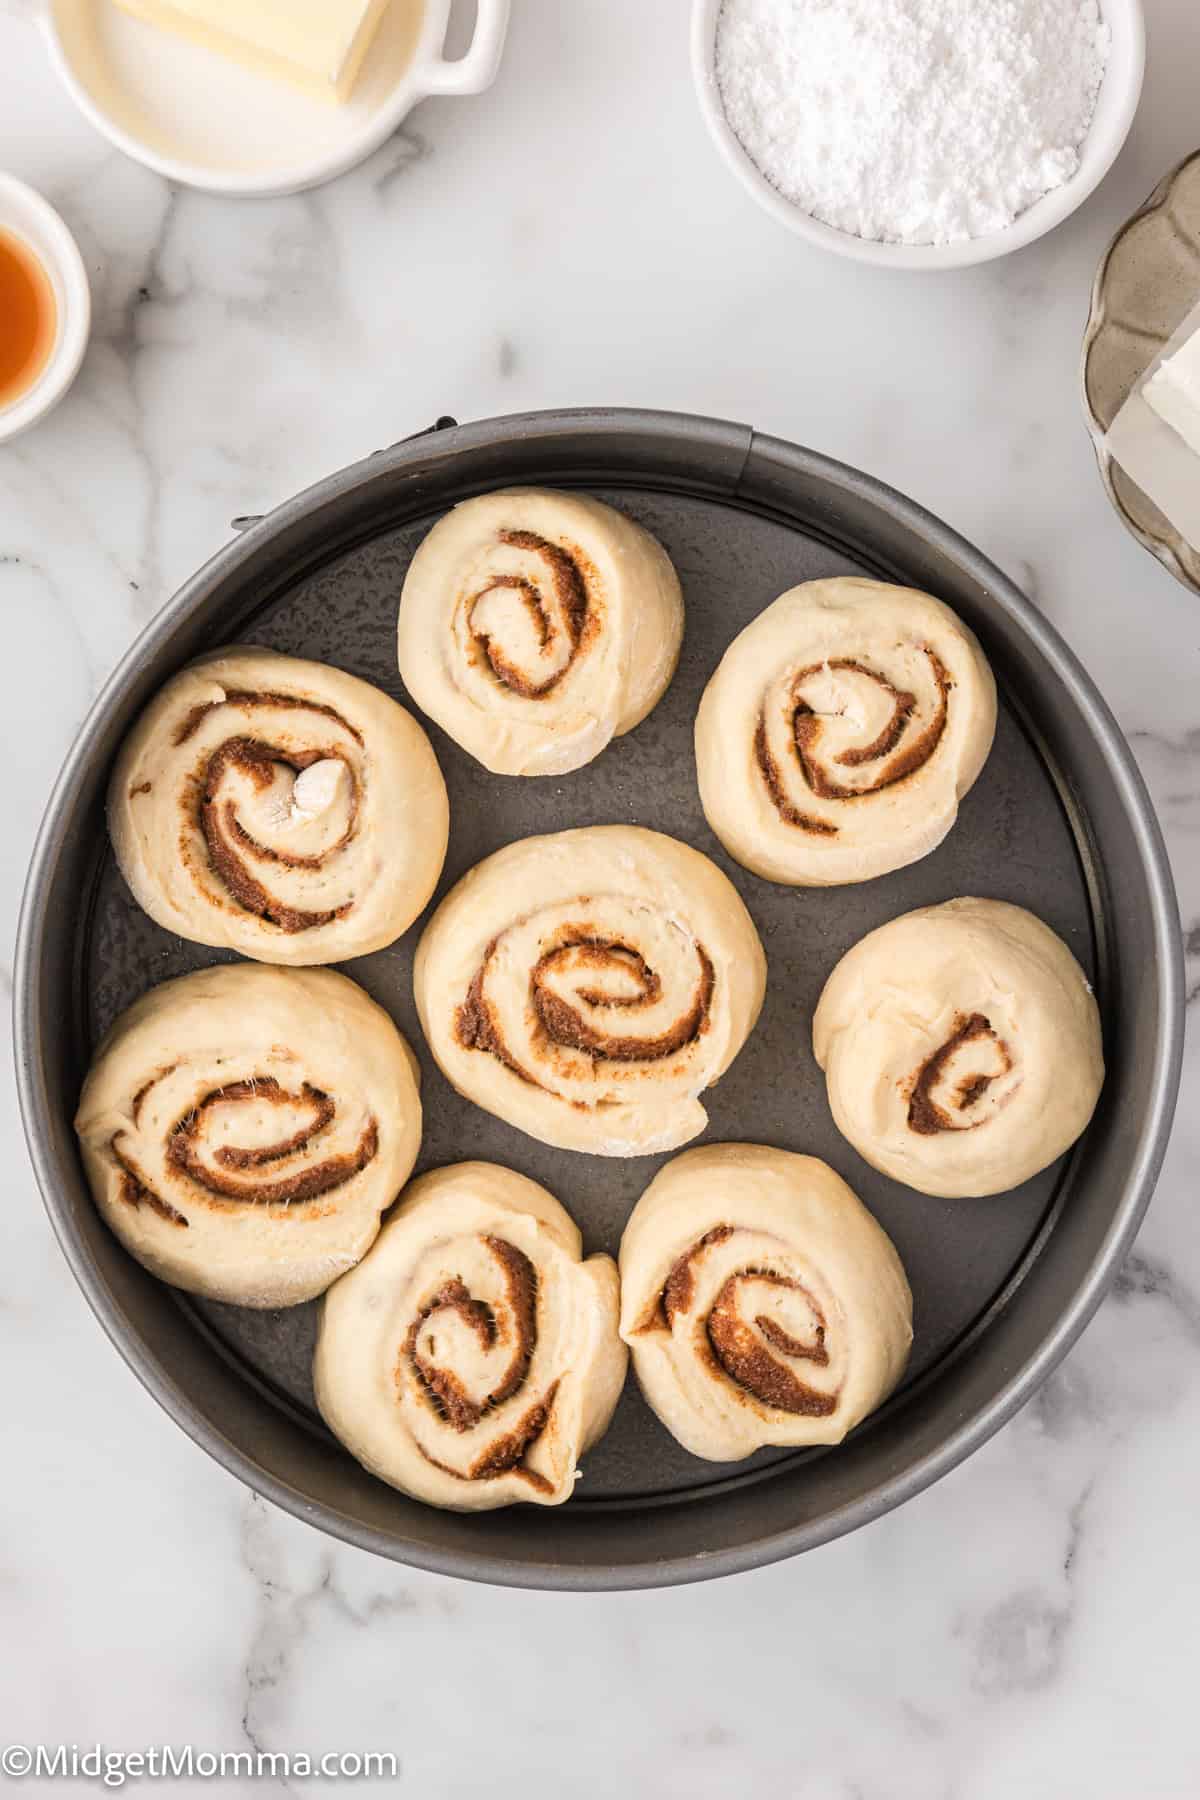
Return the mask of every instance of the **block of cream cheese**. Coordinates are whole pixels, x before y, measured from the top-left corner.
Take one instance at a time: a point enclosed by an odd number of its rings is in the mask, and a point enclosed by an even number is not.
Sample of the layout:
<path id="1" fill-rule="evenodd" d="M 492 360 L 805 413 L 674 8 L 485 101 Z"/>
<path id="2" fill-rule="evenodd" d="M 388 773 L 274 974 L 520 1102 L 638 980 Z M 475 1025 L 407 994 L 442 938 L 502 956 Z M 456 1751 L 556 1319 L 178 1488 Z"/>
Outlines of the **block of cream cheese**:
<path id="1" fill-rule="evenodd" d="M 1200 457 L 1200 326 L 1174 353 L 1166 356 L 1146 383 L 1143 391 L 1146 402 L 1162 420 L 1172 427 L 1196 454 Z"/>
<path id="2" fill-rule="evenodd" d="M 261 73 L 288 80 L 321 97 L 341 102 L 348 98 L 373 36 L 391 0 L 116 0 L 122 10 L 228 56 Z"/>
<path id="3" fill-rule="evenodd" d="M 1186 317 L 1166 345 L 1157 363 L 1151 362 L 1147 374 L 1136 383 L 1108 429 L 1104 442 L 1110 456 L 1161 512 L 1187 544 L 1200 551 L 1200 308 L 1197 304 Z"/>

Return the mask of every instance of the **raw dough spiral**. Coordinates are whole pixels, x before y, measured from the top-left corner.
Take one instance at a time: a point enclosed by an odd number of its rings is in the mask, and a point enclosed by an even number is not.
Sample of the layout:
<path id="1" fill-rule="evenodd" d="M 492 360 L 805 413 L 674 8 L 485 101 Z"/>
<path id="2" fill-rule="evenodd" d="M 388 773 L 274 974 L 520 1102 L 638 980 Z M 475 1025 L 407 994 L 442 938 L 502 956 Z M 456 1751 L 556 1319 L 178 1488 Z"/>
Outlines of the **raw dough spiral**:
<path id="1" fill-rule="evenodd" d="M 632 827 L 602 825 L 517 841 L 476 865 L 442 902 L 421 939 L 414 968 L 415 998 L 429 1045 L 447 1078 L 469 1099 L 545 1143 L 614 1157 L 673 1149 L 701 1132 L 708 1118 L 697 1097 L 730 1065 L 755 1023 L 764 996 L 766 960 L 751 918 L 729 880 L 703 855 L 663 834 Z"/>
<path id="2" fill-rule="evenodd" d="M 1104 1078 L 1099 1011 L 1085 976 L 1068 948 L 1049 927 L 1023 908 L 986 899 L 964 898 L 905 914 L 867 935 L 842 958 L 828 979 L 814 1018 L 814 1050 L 827 1078 L 830 1106 L 839 1129 L 869 1163 L 920 1192 L 943 1197 L 981 1196 L 1017 1187 L 1062 1155 L 1087 1127 Z"/>
<path id="3" fill-rule="evenodd" d="M 634 1208 L 620 1245 L 621 1330 L 647 1401 L 672 1434 L 693 1454 L 714 1461 L 738 1460 L 767 1445 L 836 1444 L 893 1390 L 906 1365 L 912 1338 L 912 1298 L 900 1260 L 890 1240 L 841 1178 L 818 1159 L 753 1144 L 725 1144 L 689 1150 L 663 1167 Z"/>
<path id="4" fill-rule="evenodd" d="M 579 768 L 597 756 L 612 738 L 632 730 L 657 703 L 674 673 L 683 632 L 683 605 L 678 577 L 664 550 L 646 530 L 617 511 L 585 495 L 518 487 L 462 502 L 437 523 L 416 552 L 403 587 L 398 624 L 399 668 L 408 692 L 429 716 L 494 774 L 555 775 Z"/>
<path id="5" fill-rule="evenodd" d="M 579 1458 L 606 1430 L 624 1381 L 628 1357 L 617 1333 L 618 1281 L 613 1259 L 599 1254 L 583 1261 L 580 1232 L 557 1200 L 540 1185 L 504 1167 L 470 1161 L 432 1172 L 414 1181 L 363 1263 L 329 1290 L 323 1305 L 313 1373 L 318 1406 L 333 1432 L 369 1470 L 396 1487 L 434 1506 L 478 1511 L 521 1501 L 554 1506 L 571 1496 Z"/>
<path id="6" fill-rule="evenodd" d="M 960 800 L 978 777 L 992 744 L 996 718 L 995 680 L 974 636 L 947 606 L 925 593 L 868 580 L 839 578 L 806 583 L 783 594 L 735 638 L 705 690 L 696 721 L 696 752 L 701 801 L 710 824 L 729 852 L 747 867 L 770 880 L 797 885 L 833 885 L 869 879 L 912 863 L 935 849 L 953 826 Z"/>
<path id="7" fill-rule="evenodd" d="M 389 1017 L 351 980 L 330 970 L 291 971 L 237 963 L 196 972 L 153 988 L 119 1018 L 97 1052 L 82 1092 L 75 1126 L 98 1209 L 118 1238 L 153 1275 L 188 1291 L 249 1308 L 287 1306 L 311 1299 L 358 1261 L 377 1234 L 381 1212 L 392 1203 L 411 1170 L 422 1135 L 417 1063 Z"/>
<path id="8" fill-rule="evenodd" d="M 408 928 L 432 896 L 445 857 L 449 802 L 429 739 L 411 715 L 372 685 L 335 668 L 251 647 L 233 647 L 193 664 L 170 681 L 137 721 L 118 757 L 109 790 L 109 824 L 117 860 L 136 899 L 160 925 L 198 943 L 229 947 L 260 961 L 296 965 L 345 960 L 389 945 Z"/>

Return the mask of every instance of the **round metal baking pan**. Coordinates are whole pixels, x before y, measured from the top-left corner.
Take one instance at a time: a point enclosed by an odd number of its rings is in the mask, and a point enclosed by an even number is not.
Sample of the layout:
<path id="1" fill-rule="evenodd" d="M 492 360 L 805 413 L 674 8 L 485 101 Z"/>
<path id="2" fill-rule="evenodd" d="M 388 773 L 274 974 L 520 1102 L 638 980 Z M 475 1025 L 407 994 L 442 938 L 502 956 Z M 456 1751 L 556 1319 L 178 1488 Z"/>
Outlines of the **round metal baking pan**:
<path id="1" fill-rule="evenodd" d="M 60 777 L 33 857 L 19 937 L 15 1003 L 20 1097 L 35 1168 L 62 1248 L 101 1323 L 141 1380 L 193 1438 L 257 1491 L 333 1534 L 397 1560 L 474 1579 L 570 1589 L 652 1586 L 724 1574 L 790 1555 L 864 1523 L 918 1492 L 983 1442 L 1033 1391 L 1081 1331 L 1114 1276 L 1148 1201 L 1166 1142 L 1178 1081 L 1184 999 L 1178 914 L 1159 830 L 1129 750 L 1085 672 L 1043 619 L 987 559 L 914 504 L 859 473 L 739 425 L 636 410 L 534 414 L 436 430 L 335 475 L 247 528 L 161 610 L 96 701 Z M 442 889 L 498 844 L 532 831 L 617 819 L 668 829 L 712 855 L 735 881 L 762 931 L 772 969 L 767 1007 L 744 1052 L 709 1097 L 709 1140 L 751 1138 L 822 1155 L 852 1183 L 897 1242 L 915 1289 L 917 1339 L 903 1388 L 836 1452 L 769 1452 L 732 1467 L 692 1460 L 653 1419 L 630 1382 L 609 1435 L 589 1456 L 578 1492 L 566 1506 L 463 1516 L 430 1510 L 373 1480 L 324 1431 L 312 1408 L 308 1374 L 314 1309 L 260 1314 L 193 1301 L 156 1282 L 122 1252 L 95 1214 L 76 1155 L 71 1118 L 91 1048 L 112 1017 L 150 984 L 221 957 L 163 932 L 135 907 L 110 859 L 102 809 L 107 772 L 123 732 L 164 678 L 203 649 L 240 638 L 335 662 L 405 698 L 396 673 L 393 624 L 400 586 L 413 548 L 449 504 L 497 486 L 529 482 L 585 487 L 618 504 L 661 536 L 681 573 L 688 607 L 687 640 L 676 681 L 649 720 L 577 775 L 531 781 L 493 779 L 434 729 L 451 796 L 452 836 Z M 700 691 L 726 644 L 778 592 L 804 578 L 853 570 L 918 585 L 950 601 L 983 640 L 1003 694 L 996 748 L 946 844 L 915 867 L 855 888 L 798 891 L 766 884 L 729 861 L 706 827 L 695 793 L 690 731 Z M 867 1167 L 834 1130 L 808 1040 L 812 1006 L 835 959 L 864 932 L 904 909 L 972 892 L 1028 904 L 1066 937 L 1093 978 L 1103 1010 L 1109 1078 L 1092 1126 L 1068 1158 L 1016 1192 L 987 1200 L 938 1202 L 898 1186 Z M 390 1010 L 422 1056 L 427 1126 L 419 1168 L 473 1154 L 508 1163 L 550 1186 L 580 1221 L 589 1248 L 615 1249 L 631 1205 L 663 1159 L 611 1161 L 548 1149 L 473 1108 L 450 1089 L 427 1056 L 413 1012 L 409 974 L 419 925 L 395 947 L 346 966 Z"/>

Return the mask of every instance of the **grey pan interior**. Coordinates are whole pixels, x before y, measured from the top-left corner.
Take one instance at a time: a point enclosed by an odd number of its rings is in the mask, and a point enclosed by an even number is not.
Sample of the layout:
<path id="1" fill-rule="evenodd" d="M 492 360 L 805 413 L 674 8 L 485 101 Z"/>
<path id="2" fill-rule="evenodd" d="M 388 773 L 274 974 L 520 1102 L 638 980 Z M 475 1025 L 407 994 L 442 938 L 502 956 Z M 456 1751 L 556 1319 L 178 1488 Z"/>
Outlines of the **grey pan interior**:
<path id="1" fill-rule="evenodd" d="M 1102 1297 L 1148 1201 L 1168 1133 L 1179 1075 L 1183 989 L 1178 917 L 1159 832 L 1129 751 L 1087 676 L 1044 620 L 984 557 L 910 502 L 857 472 L 740 426 L 663 413 L 584 411 L 522 416 L 439 430 L 367 460 L 288 502 L 220 552 L 159 614 L 97 700 L 55 789 L 31 868 L 18 949 L 15 1008 L 20 1095 L 35 1167 L 60 1242 L 98 1317 L 135 1372 L 190 1435 L 256 1489 L 326 1530 L 390 1557 L 470 1578 L 564 1589 L 659 1585 L 735 1571 L 800 1551 L 873 1518 L 933 1481 L 996 1430 L 1061 1357 Z M 524 782 L 492 779 L 434 730 L 452 799 L 452 841 L 443 887 L 496 845 L 530 831 L 618 818 L 670 830 L 715 856 L 737 883 L 763 933 L 773 974 L 768 1008 L 746 1051 L 711 1096 L 709 1138 L 752 1138 L 821 1154 L 849 1179 L 896 1239 L 913 1281 L 917 1314 L 913 1367 L 903 1390 L 836 1453 L 765 1454 L 734 1469 L 694 1461 L 657 1426 L 630 1385 L 610 1435 L 589 1459 L 577 1498 L 553 1513 L 526 1507 L 471 1518 L 436 1512 L 399 1496 L 367 1475 L 328 1438 L 312 1413 L 307 1371 L 313 1310 L 258 1315 L 184 1300 L 133 1265 L 97 1221 L 77 1162 L 70 1118 L 92 1044 L 117 1012 L 151 983 L 219 956 L 160 932 L 131 902 L 108 854 L 102 812 L 105 775 L 124 729 L 165 676 L 203 649 L 241 637 L 336 662 L 404 697 L 394 667 L 394 608 L 409 555 L 437 515 L 468 494 L 525 481 L 585 486 L 633 514 L 662 536 L 682 573 L 688 606 L 688 636 L 677 681 L 649 721 L 577 776 Z M 702 685 L 732 635 L 784 587 L 813 575 L 854 570 L 913 583 L 949 600 L 978 632 L 997 672 L 1004 702 L 996 749 L 948 842 L 918 866 L 859 888 L 800 892 L 770 886 L 730 863 L 707 830 L 695 796 L 689 729 Z M 919 1197 L 869 1170 L 833 1131 L 809 1044 L 810 1009 L 834 960 L 866 930 L 911 906 L 976 891 L 1029 904 L 1065 936 L 1093 976 L 1103 1009 L 1109 1077 L 1096 1120 L 1070 1158 L 1009 1196 L 948 1204 Z M 459 1100 L 423 1053 L 427 1129 L 420 1167 L 474 1153 L 508 1163 L 547 1183 L 579 1218 L 589 1246 L 614 1249 L 630 1207 L 662 1158 L 614 1162 L 545 1149 Z M 422 1053 L 408 979 L 417 930 L 397 946 L 347 967 L 388 1007 Z"/>

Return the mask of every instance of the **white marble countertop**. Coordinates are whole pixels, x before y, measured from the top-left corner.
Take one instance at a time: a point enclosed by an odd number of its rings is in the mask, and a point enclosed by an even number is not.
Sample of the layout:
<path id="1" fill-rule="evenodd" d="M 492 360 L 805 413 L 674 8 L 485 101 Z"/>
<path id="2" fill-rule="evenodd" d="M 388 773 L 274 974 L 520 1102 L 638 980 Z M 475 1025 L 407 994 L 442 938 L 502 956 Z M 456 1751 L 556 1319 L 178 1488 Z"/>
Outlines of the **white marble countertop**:
<path id="1" fill-rule="evenodd" d="M 461 417 L 587 402 L 669 407 L 737 418 L 828 451 L 906 489 L 1012 571 L 1077 649 L 1120 716 L 1157 800 L 1174 860 L 1188 941 L 1200 958 L 1200 606 L 1120 529 L 1101 490 L 1080 418 L 1076 366 L 1093 271 L 1112 230 L 1199 136 L 1200 12 L 1192 0 L 1148 0 L 1151 60 L 1133 139 L 1101 190 L 1051 238 L 1007 260 L 946 277 L 893 276 L 824 257 L 779 232 L 730 180 L 704 136 L 689 83 L 686 0 L 517 0 L 503 74 L 482 100 L 428 102 L 371 162 L 323 192 L 241 204 L 173 189 L 108 148 L 70 109 L 30 28 L 0 17 L 0 165 L 45 190 L 77 231 L 95 285 L 95 335 L 78 385 L 56 415 L 0 452 L 0 603 L 8 643 L 0 922 L 6 978 L 24 865 L 52 775 L 98 685 L 140 626 L 245 514 L 451 410 Z M 867 1800 L 1195 1796 L 1196 1497 L 1200 1476 L 1200 1121 L 1193 1045 L 1179 1122 L 1155 1203 L 1117 1291 L 1040 1397 L 968 1464 L 895 1515 L 801 1560 L 726 1582 L 656 1594 L 573 1597 L 503 1592 L 413 1573 L 341 1547 L 257 1500 L 188 1442 L 128 1374 L 92 1319 L 53 1243 L 27 1164 L 10 1081 L 0 1100 L 10 1170 L 0 1304 L 7 1426 L 0 1499 L 1 1735 L 23 1742 L 396 1752 L 406 1792 L 435 1795 L 762 1793 Z"/>

